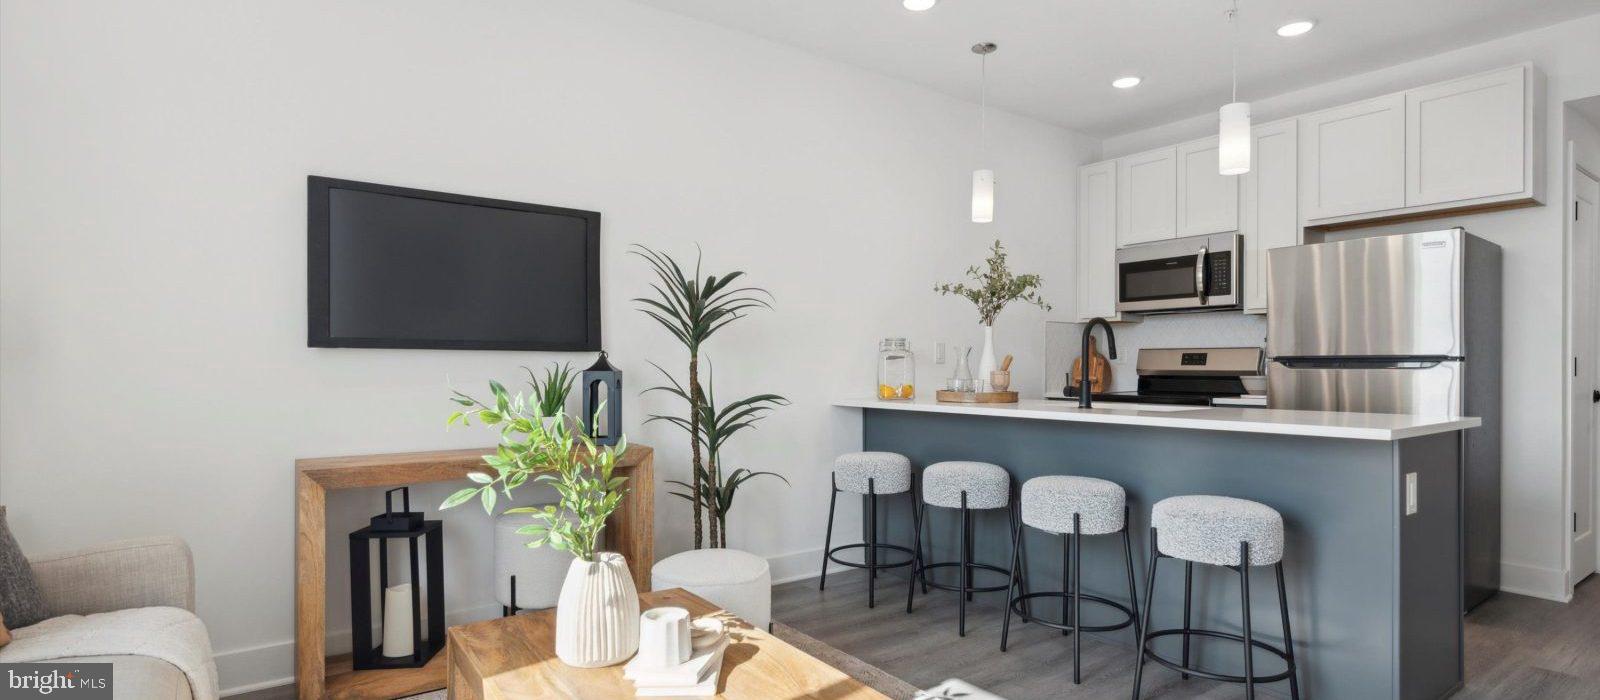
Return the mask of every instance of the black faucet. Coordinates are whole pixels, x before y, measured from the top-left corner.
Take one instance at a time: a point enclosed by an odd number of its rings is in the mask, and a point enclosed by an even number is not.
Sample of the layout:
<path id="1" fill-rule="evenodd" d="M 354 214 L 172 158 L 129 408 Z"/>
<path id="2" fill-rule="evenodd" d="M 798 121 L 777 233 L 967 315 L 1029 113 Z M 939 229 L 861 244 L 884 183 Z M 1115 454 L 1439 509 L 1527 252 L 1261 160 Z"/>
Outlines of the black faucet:
<path id="1" fill-rule="evenodd" d="M 1097 317 L 1092 319 L 1085 324 L 1082 336 L 1082 345 L 1080 358 L 1081 366 L 1079 389 L 1079 408 L 1091 408 L 1091 381 L 1092 359 L 1090 355 L 1090 343 L 1093 331 L 1096 325 L 1102 326 L 1105 330 L 1105 334 L 1108 348 L 1108 358 L 1114 360 L 1118 358 L 1113 329 L 1109 322 L 1103 318 Z"/>

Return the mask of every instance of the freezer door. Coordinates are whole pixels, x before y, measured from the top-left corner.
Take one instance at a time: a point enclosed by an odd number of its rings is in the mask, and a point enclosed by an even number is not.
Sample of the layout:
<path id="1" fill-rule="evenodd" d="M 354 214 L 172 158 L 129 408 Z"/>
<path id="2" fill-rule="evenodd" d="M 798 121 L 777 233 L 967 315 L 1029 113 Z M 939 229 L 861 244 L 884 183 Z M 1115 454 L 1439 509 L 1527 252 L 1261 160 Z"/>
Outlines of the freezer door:
<path id="1" fill-rule="evenodd" d="M 1434 356 L 1463 357 L 1462 316 L 1462 264 L 1466 233 L 1461 228 L 1430 232 L 1359 239 L 1270 250 L 1268 272 L 1269 319 L 1268 350 L 1270 357 L 1354 356 L 1362 357 Z"/>
<path id="2" fill-rule="evenodd" d="M 1269 363 L 1269 407 L 1283 409 L 1412 414 L 1431 416 L 1461 416 L 1463 411 L 1464 362 L 1446 361 L 1422 367 L 1348 368 L 1290 367 L 1278 362 Z"/>

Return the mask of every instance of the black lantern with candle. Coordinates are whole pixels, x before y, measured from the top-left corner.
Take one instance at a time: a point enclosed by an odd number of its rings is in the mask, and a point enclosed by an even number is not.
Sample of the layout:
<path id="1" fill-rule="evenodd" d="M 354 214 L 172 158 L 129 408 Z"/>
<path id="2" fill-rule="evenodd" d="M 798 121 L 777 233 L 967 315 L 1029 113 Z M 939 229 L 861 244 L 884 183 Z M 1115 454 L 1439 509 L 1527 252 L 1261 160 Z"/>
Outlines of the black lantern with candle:
<path id="1" fill-rule="evenodd" d="M 409 511 L 409 488 L 403 487 L 385 492 L 385 513 L 371 518 L 371 525 L 349 534 L 353 667 L 357 670 L 423 667 L 444 646 L 445 638 L 442 544 L 442 520 L 423 520 L 423 513 Z M 408 544 L 410 580 L 409 593 L 396 591 L 396 601 L 389 600 L 389 547 L 395 540 Z M 384 624 L 382 638 L 389 648 L 372 644 L 371 544 L 378 544 L 378 587 L 380 598 L 380 618 Z M 423 611 L 421 566 L 426 563 L 426 587 L 427 636 L 423 636 L 422 623 Z M 402 512 L 393 511 L 392 496 L 396 490 L 402 492 Z M 401 621 L 398 629 L 390 629 L 391 621 Z M 419 549 L 426 547 L 424 559 L 419 561 Z"/>
<path id="2" fill-rule="evenodd" d="M 607 353 L 602 350 L 597 361 L 582 373 L 582 417 L 585 434 L 594 439 L 598 445 L 613 446 L 619 443 L 622 432 L 621 394 L 622 386 L 622 372 L 609 364 Z M 605 411 L 604 430 L 597 424 L 596 411 L 603 405 Z"/>

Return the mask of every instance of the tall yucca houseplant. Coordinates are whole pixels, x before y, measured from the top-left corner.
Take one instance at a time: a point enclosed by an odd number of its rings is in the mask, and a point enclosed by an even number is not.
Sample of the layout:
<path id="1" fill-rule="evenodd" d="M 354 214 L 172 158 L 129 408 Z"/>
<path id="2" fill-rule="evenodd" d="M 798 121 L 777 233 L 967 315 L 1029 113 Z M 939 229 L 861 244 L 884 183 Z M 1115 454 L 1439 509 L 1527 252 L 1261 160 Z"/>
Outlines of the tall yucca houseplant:
<path id="1" fill-rule="evenodd" d="M 699 378 L 699 361 L 702 348 L 713 334 L 733 321 L 744 317 L 744 312 L 757 308 L 770 308 L 770 294 L 761 288 L 737 286 L 733 283 L 745 274 L 738 270 L 721 276 L 707 275 L 702 279 L 699 256 L 696 261 L 693 274 L 688 274 L 670 255 L 636 244 L 630 252 L 648 263 L 657 280 L 650 285 L 656 296 L 635 298 L 641 310 L 669 331 L 689 351 L 687 385 L 680 387 L 689 405 L 688 430 L 691 442 L 692 482 L 689 486 L 693 513 L 694 546 L 698 549 L 704 545 L 703 522 L 707 471 L 702 446 L 702 422 L 706 397 Z M 720 523 L 714 517 L 711 522 L 711 539 L 713 543 L 723 541 L 718 530 Z"/>

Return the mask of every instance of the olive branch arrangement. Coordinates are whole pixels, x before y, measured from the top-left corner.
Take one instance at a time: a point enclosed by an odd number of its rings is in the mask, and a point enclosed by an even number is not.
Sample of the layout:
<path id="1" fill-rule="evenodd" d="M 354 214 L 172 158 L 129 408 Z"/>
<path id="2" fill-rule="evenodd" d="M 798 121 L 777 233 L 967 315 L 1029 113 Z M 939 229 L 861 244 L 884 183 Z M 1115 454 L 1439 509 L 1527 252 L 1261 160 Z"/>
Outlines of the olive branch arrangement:
<path id="1" fill-rule="evenodd" d="M 1007 266 L 1007 255 L 1000 241 L 995 240 L 986 261 L 987 271 L 973 265 L 965 271 L 969 279 L 976 284 L 970 286 L 961 282 L 936 284 L 933 290 L 943 295 L 955 294 L 966 298 L 977 306 L 981 325 L 990 326 L 1001 311 L 1012 301 L 1022 301 L 1048 311 L 1053 308 L 1038 293 L 1038 288 L 1042 283 L 1042 278 L 1035 274 L 1013 275 Z"/>

